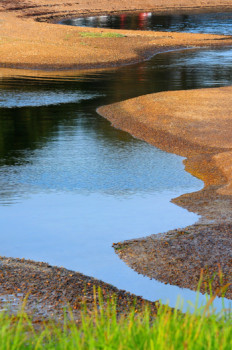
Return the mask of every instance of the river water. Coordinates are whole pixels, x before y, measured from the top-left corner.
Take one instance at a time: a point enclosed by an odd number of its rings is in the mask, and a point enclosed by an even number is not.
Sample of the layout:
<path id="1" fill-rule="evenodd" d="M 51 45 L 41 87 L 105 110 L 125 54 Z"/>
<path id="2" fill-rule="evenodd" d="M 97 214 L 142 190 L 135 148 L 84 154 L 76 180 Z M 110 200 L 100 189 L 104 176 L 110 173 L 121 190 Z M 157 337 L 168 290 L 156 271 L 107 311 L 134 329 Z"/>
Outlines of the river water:
<path id="1" fill-rule="evenodd" d="M 96 108 L 102 105 L 149 93 L 160 91 L 231 85 L 232 77 L 232 50 L 228 48 L 223 50 L 191 50 L 161 54 L 146 62 L 116 69 L 101 71 L 56 73 L 28 72 L 25 76 L 16 74 L 7 78 L 3 76 L 0 81 L 0 207 L 1 233 L 1 255 L 34 259 L 69 268 L 97 278 L 151 300 L 160 299 L 174 306 L 179 295 L 193 302 L 196 294 L 189 290 L 167 285 L 137 274 L 122 262 L 114 252 L 112 243 L 134 238 L 141 237 L 194 223 L 198 219 L 196 215 L 171 203 L 171 199 L 185 193 L 200 190 L 204 184 L 184 171 L 183 158 L 157 149 L 121 131 L 112 128 L 110 124 L 96 113 Z"/>
<path id="2" fill-rule="evenodd" d="M 185 14 L 181 15 L 159 15 L 149 12 L 144 13 L 134 14 L 130 15 L 126 14 L 109 16 L 99 16 L 68 19 L 61 21 L 62 24 L 78 26 L 97 27 L 116 29 L 146 30 L 157 31 L 187 32 L 198 33 L 205 33 L 218 34 L 231 35 L 232 31 L 232 13 L 209 13 L 193 14 L 189 15 Z"/>

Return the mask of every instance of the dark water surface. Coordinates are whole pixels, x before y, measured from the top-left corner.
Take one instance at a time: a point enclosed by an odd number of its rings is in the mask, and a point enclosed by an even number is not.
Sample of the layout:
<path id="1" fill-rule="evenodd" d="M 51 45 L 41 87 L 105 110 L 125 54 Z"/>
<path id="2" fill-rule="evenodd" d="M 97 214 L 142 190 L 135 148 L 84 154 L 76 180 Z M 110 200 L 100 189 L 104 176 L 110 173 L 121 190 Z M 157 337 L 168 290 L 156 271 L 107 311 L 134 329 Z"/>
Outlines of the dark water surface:
<path id="1" fill-rule="evenodd" d="M 203 187 L 201 182 L 184 171 L 181 157 L 161 151 L 121 131 L 115 129 L 95 112 L 96 108 L 102 105 L 149 93 L 160 91 L 230 85 L 232 80 L 232 50 L 228 48 L 223 50 L 214 50 L 171 52 L 157 56 L 148 62 L 105 71 L 54 73 L 31 72 L 31 76 L 17 76 L 17 69 L 11 78 L 0 78 L 0 195 L 1 255 L 30 258 L 66 267 L 99 278 L 116 286 L 152 300 L 161 299 L 165 302 L 169 299 L 171 305 L 175 305 L 177 295 L 182 295 L 186 299 L 194 301 L 196 293 L 161 283 L 139 275 L 124 264 L 114 253 L 112 243 L 160 232 L 194 223 L 197 219 L 196 215 L 169 203 L 171 199 L 184 193 L 198 190 Z"/>
<path id="2" fill-rule="evenodd" d="M 126 14 L 110 16 L 100 16 L 77 18 L 65 20 L 61 22 L 62 24 L 87 27 L 98 27 L 116 29 L 148 30 L 155 31 L 189 32 L 198 33 L 206 33 L 232 35 L 232 13 L 206 13 L 186 15 L 159 15 L 149 12 L 134 14 Z"/>

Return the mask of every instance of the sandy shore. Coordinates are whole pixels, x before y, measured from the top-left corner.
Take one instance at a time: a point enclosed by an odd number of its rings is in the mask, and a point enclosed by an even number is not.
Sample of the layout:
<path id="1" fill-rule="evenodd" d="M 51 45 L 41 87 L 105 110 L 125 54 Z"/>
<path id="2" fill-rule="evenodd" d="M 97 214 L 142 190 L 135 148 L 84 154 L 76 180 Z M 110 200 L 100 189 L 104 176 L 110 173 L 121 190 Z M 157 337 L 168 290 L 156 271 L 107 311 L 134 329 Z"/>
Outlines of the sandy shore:
<path id="1" fill-rule="evenodd" d="M 225 87 L 221 88 L 164 92 L 143 96 L 100 108 L 98 112 L 112 122 L 114 127 L 119 128 L 164 150 L 186 157 L 185 164 L 187 171 L 204 181 L 205 186 L 204 190 L 191 194 L 187 194 L 174 200 L 175 203 L 203 216 L 198 225 L 194 225 L 183 230 L 170 231 L 165 235 L 153 235 L 144 239 L 120 243 L 116 247 L 116 251 L 124 261 L 138 272 L 160 280 L 195 290 L 200 276 L 201 268 L 211 276 L 218 271 L 219 263 L 226 283 L 232 283 L 232 219 L 231 215 L 232 211 L 232 129 L 231 125 L 232 117 L 232 87 Z M 227 292 L 228 297 L 232 298 L 232 288 L 230 287 Z M 218 287 L 218 283 L 214 283 L 214 292 Z"/>
<path id="2" fill-rule="evenodd" d="M 186 2 L 188 7 L 200 10 L 209 10 L 209 8 L 220 11 L 232 9 L 231 1 L 213 1 L 209 3 L 200 1 L 160 1 L 140 1 L 136 0 L 131 4 L 124 0 L 111 2 L 104 0 L 97 3 L 92 1 L 87 2 L 82 0 L 78 2 L 71 0 L 66 3 L 60 0 L 41 1 L 37 0 L 23 1 L 9 0 L 0 2 L 0 67 L 44 69 L 80 69 L 110 67 L 143 60 L 158 52 L 163 52 L 171 48 L 212 46 L 232 45 L 232 38 L 224 36 L 173 33 L 130 31 L 115 31 L 103 29 L 80 28 L 40 22 L 54 20 L 59 18 L 88 15 L 92 13 L 109 13 L 122 11 L 149 10 L 162 11 L 168 6 L 168 11 L 181 10 L 186 11 Z M 94 33 L 95 36 L 113 32 L 122 34 L 122 37 L 83 37 L 83 32 Z"/>
<path id="3" fill-rule="evenodd" d="M 105 14 L 123 12 L 156 11 L 157 13 L 215 11 L 219 12 L 232 10 L 231 0 L 213 0 L 209 1 L 189 0 L 165 0 L 147 1 L 135 0 L 129 3 L 125 0 L 105 1 L 78 1 L 70 0 L 66 3 L 60 0 L 21 0 L 2 0 L 0 4 L 0 68 L 63 69 L 80 69 L 109 67 L 143 60 L 158 52 L 163 52 L 171 48 L 185 48 L 190 46 L 199 47 L 232 45 L 232 38 L 223 36 L 174 33 L 120 31 L 67 27 L 52 23 L 59 19 L 94 14 Z M 198 137 L 197 129 L 201 126 L 202 120 L 193 119 L 197 112 L 192 104 L 192 123 L 195 123 L 195 134 L 181 135 L 170 133 L 163 120 L 159 127 L 164 128 L 159 133 L 167 136 L 166 146 L 154 142 L 158 147 L 189 157 L 186 166 L 188 170 L 205 181 L 207 188 L 199 193 L 185 195 L 175 200 L 176 203 L 191 210 L 202 214 L 207 224 L 209 220 L 219 220 L 211 226 L 194 226 L 188 229 L 189 235 L 175 232 L 162 236 L 161 243 L 156 242 L 159 236 L 117 245 L 116 250 L 129 265 L 139 272 L 164 281 L 195 289 L 200 269 L 220 261 L 223 271 L 227 274 L 226 281 L 230 279 L 228 267 L 232 260 L 227 249 L 222 255 L 220 240 L 215 238 L 219 236 L 228 248 L 231 244 L 230 236 L 231 208 L 231 195 L 232 187 L 230 171 L 230 133 L 225 144 L 222 132 L 220 144 L 204 143 L 212 138 L 211 134 L 215 121 L 217 128 L 220 123 L 219 117 L 210 121 L 211 128 L 205 134 Z M 30 310 L 35 311 L 38 316 L 51 315 L 55 312 L 60 316 L 62 307 L 68 301 L 77 314 L 82 300 L 86 298 L 90 309 L 93 302 L 93 285 L 101 286 L 107 296 L 115 293 L 119 303 L 119 310 L 125 309 L 134 297 L 107 284 L 62 268 L 51 267 L 46 264 L 16 259 L 1 258 L 0 269 L 0 289 L 2 303 L 13 294 L 17 300 L 10 303 L 16 308 L 19 300 L 30 291 L 29 303 Z M 154 129 L 150 130 L 150 125 L 143 126 L 143 135 L 137 135 L 133 129 L 141 125 L 136 120 L 125 130 L 152 143 L 151 139 Z M 115 122 L 124 108 L 114 106 L 100 111 L 118 127 L 124 128 Z M 83 32 L 102 34 L 111 32 L 123 34 L 123 36 L 111 38 L 104 37 L 82 37 Z M 200 255 L 193 253 L 188 261 L 189 254 L 183 255 L 183 251 L 194 252 L 193 245 L 202 247 Z M 229 120 L 223 118 L 223 130 L 229 134 Z M 231 91 L 225 89 L 219 92 L 225 98 L 230 96 Z M 140 307 L 144 303 L 140 298 L 136 298 L 136 302 Z M 205 119 L 209 117 L 207 107 L 204 105 Z M 12 72 L 2 69 L 1 74 L 12 74 Z M 207 93 L 202 97 L 202 101 L 211 95 Z M 181 106 L 185 96 L 181 96 L 179 102 Z M 172 238 L 173 250 L 167 249 L 170 245 Z M 185 131 L 189 127 L 186 116 Z M 205 250 L 204 247 L 211 247 L 216 250 Z M 189 273 L 185 274 L 189 263 L 190 268 Z M 139 105 L 141 101 L 137 100 L 134 107 Z M 212 259 L 211 251 L 218 260 Z M 169 94 L 163 96 L 168 102 Z M 224 221 L 228 221 L 228 226 L 224 227 Z M 209 238 L 208 232 L 209 228 L 212 233 Z M 128 121 L 130 113 L 126 110 Z M 158 260 L 160 263 L 158 272 L 157 266 Z M 168 269 L 172 263 L 174 268 Z M 149 105 L 145 102 L 144 109 Z M 157 248 L 160 247 L 160 256 Z"/>
<path id="4" fill-rule="evenodd" d="M 114 127 L 122 129 L 164 150 L 186 157 L 185 165 L 187 170 L 192 174 L 204 181 L 206 188 L 210 185 L 216 185 L 219 187 L 216 192 L 223 195 L 232 195 L 232 160 L 231 156 L 232 148 L 232 127 L 231 123 L 232 117 L 232 87 L 224 87 L 220 88 L 164 92 L 142 96 L 108 106 L 98 108 L 98 112 L 109 120 L 110 120 Z"/>

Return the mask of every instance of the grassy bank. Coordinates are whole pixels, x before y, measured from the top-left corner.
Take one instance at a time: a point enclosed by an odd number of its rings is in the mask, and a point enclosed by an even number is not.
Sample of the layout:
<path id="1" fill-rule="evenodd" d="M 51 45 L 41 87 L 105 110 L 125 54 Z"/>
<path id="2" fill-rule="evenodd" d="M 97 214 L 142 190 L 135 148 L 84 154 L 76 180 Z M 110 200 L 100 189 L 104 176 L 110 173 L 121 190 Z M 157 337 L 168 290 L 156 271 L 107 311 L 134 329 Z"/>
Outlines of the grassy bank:
<path id="1" fill-rule="evenodd" d="M 81 321 L 76 322 L 65 317 L 61 324 L 50 321 L 42 323 L 32 323 L 31 318 L 21 311 L 17 316 L 11 316 L 3 311 L 0 315 L 0 350 L 37 349 L 115 349 L 139 349 L 143 350 L 150 349 L 168 350 L 175 349 L 197 349 L 195 350 L 208 349 L 223 350 L 232 348 L 232 317 L 226 311 L 222 311 L 220 315 L 213 313 L 208 304 L 204 309 L 197 308 L 194 313 L 181 314 L 177 309 L 173 310 L 165 306 L 159 306 L 157 315 L 152 315 L 150 311 L 146 308 L 143 312 L 132 309 L 128 315 L 118 315 L 116 312 L 116 306 L 114 302 L 110 302 L 107 308 L 96 306 L 94 311 L 90 313 L 87 309 L 83 309 Z"/>

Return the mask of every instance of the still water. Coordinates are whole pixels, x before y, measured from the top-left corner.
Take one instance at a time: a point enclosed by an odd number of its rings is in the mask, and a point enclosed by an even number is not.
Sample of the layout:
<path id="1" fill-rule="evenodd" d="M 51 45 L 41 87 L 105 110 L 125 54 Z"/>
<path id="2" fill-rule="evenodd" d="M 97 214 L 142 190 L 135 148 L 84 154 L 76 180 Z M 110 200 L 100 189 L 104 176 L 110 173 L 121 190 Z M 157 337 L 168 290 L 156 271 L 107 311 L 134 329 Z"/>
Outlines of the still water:
<path id="1" fill-rule="evenodd" d="M 98 27 L 116 29 L 148 30 L 157 31 L 187 32 L 198 33 L 207 33 L 218 34 L 231 35 L 232 31 L 232 13 L 208 13 L 185 15 L 159 15 L 149 12 L 134 14 L 126 14 L 110 16 L 100 16 L 77 18 L 61 21 L 61 24 L 64 24 L 77 26 Z"/>
<path id="2" fill-rule="evenodd" d="M 124 264 L 113 251 L 112 243 L 160 232 L 194 223 L 197 219 L 196 215 L 169 203 L 171 199 L 184 193 L 202 189 L 202 183 L 184 171 L 181 157 L 161 151 L 121 131 L 115 129 L 95 112 L 98 106 L 145 94 L 159 91 L 230 85 L 232 80 L 232 49 L 172 52 L 156 56 L 150 61 L 117 69 L 87 73 L 56 73 L 44 75 L 38 72 L 31 72 L 31 76 L 17 76 L 17 70 L 12 78 L 0 78 L 0 209 L 1 231 L 1 255 L 34 259 L 76 270 L 152 300 L 160 299 L 174 306 L 178 295 L 182 295 L 187 300 L 195 301 L 195 293 L 190 291 L 161 283 L 139 275 Z"/>

